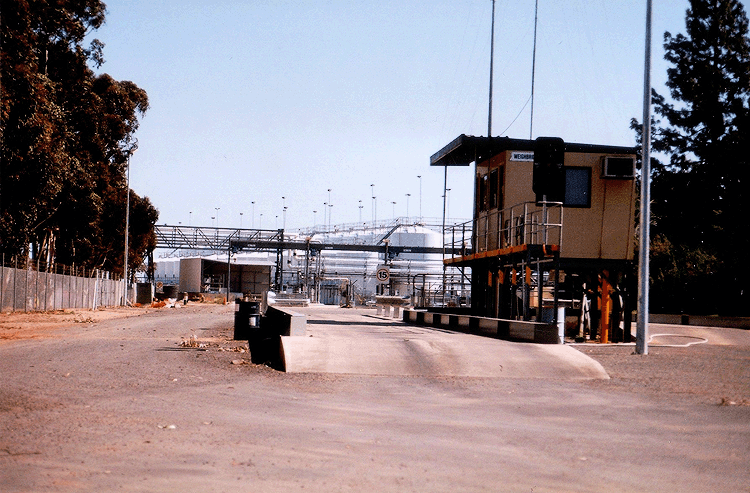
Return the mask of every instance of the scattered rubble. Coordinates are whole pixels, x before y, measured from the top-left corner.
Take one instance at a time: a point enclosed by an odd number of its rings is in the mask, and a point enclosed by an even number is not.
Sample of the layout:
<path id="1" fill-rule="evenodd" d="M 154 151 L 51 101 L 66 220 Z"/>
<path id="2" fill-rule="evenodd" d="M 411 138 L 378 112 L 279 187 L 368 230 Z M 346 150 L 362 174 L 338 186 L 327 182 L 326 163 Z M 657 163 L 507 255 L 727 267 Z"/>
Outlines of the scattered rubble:
<path id="1" fill-rule="evenodd" d="M 199 342 L 196 336 L 193 334 L 187 339 L 183 339 L 179 344 L 180 347 L 197 348 L 206 348 L 207 344 L 203 342 Z"/>

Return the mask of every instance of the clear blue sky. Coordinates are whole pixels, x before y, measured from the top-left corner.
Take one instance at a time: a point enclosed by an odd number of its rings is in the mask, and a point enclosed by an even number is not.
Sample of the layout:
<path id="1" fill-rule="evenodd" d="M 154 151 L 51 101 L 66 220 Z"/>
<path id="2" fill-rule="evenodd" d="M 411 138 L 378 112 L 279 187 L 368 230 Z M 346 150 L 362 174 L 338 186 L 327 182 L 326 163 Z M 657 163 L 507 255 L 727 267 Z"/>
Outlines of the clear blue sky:
<path id="1" fill-rule="evenodd" d="M 150 199 L 160 211 L 159 223 L 207 226 L 282 228 L 284 204 L 287 208 L 286 229 L 323 224 L 323 202 L 331 202 L 332 223 L 358 222 L 362 200 L 362 221 L 373 219 L 371 192 L 377 196 L 377 219 L 403 216 L 420 214 L 420 174 L 422 216 L 442 216 L 443 169 L 429 167 L 429 157 L 460 134 L 482 135 L 487 133 L 491 0 L 413 1 L 109 0 L 106 25 L 92 35 L 105 42 L 103 70 L 119 80 L 132 80 L 149 94 L 150 108 L 138 129 L 139 149 L 132 159 L 131 188 Z M 571 142 L 631 146 L 635 140 L 628 121 L 642 115 L 645 1 L 577 0 L 565 1 L 539 0 L 533 136 L 557 136 Z M 493 134 L 529 139 L 534 0 L 496 0 L 496 18 Z M 663 31 L 683 32 L 687 0 L 654 1 L 653 86 L 666 96 L 662 41 Z M 471 168 L 450 168 L 448 176 L 450 217 L 470 218 L 473 197 Z"/>

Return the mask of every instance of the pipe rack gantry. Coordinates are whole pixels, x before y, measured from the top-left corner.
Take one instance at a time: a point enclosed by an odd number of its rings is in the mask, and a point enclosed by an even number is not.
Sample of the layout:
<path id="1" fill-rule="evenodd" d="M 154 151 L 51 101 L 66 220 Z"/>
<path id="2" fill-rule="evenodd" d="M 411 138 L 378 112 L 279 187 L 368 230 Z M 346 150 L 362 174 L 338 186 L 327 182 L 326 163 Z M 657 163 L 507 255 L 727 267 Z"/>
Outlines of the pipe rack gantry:
<path id="1" fill-rule="evenodd" d="M 387 241 L 377 245 L 314 241 L 310 235 L 303 240 L 286 238 L 283 229 L 274 230 L 225 228 L 173 225 L 155 225 L 157 241 L 156 248 L 172 249 L 209 250 L 220 252 L 247 250 L 266 251 L 289 250 L 312 250 L 316 251 L 331 250 L 375 252 L 383 253 L 388 258 L 402 253 L 459 255 L 468 253 L 466 249 L 416 246 L 393 246 Z"/>

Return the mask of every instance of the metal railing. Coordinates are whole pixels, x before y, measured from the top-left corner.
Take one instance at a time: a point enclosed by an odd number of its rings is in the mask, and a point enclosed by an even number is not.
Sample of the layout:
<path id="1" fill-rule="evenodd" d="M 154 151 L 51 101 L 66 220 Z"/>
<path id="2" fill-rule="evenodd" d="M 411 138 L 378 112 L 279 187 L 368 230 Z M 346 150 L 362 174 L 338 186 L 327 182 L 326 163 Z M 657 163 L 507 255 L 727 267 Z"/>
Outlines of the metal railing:
<path id="1" fill-rule="evenodd" d="M 239 242 L 263 242 L 281 241 L 282 230 L 240 229 L 233 228 L 197 227 L 177 225 L 155 225 L 155 232 L 157 239 L 157 248 L 198 250 L 226 251 L 230 248 L 230 244 L 235 244 Z"/>
<path id="2" fill-rule="evenodd" d="M 453 226 L 450 231 L 446 233 L 446 247 L 452 251 L 458 250 L 469 251 L 476 253 L 515 247 L 526 244 L 562 245 L 563 209 L 561 202 L 525 202 L 505 209 L 483 212 L 476 220 Z"/>

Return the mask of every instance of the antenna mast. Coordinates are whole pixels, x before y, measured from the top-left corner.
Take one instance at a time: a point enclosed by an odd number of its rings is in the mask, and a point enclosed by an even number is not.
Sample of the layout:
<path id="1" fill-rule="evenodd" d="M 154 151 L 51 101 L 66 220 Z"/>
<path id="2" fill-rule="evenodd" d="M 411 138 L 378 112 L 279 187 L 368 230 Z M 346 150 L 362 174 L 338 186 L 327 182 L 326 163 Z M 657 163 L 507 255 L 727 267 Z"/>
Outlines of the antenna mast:
<path id="1" fill-rule="evenodd" d="M 491 35 L 491 47 L 490 68 L 489 91 L 489 100 L 488 123 L 488 137 L 491 137 L 492 129 L 492 114 L 493 92 L 493 72 L 494 50 L 494 32 L 495 10 L 495 0 L 492 0 L 492 12 Z"/>
<path id="2" fill-rule="evenodd" d="M 533 125 L 534 103 L 535 72 L 536 46 L 537 36 L 538 4 L 538 0 L 535 0 L 535 9 L 534 32 L 532 63 L 531 93 L 531 102 L 530 125 L 529 140 L 533 140 Z"/>

